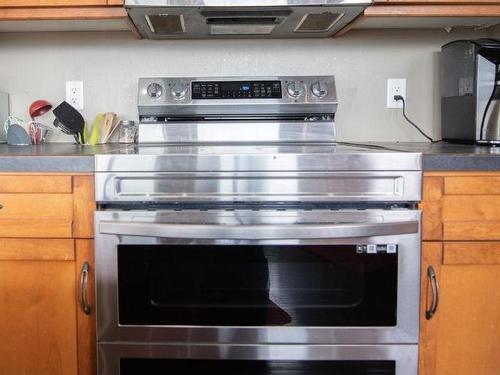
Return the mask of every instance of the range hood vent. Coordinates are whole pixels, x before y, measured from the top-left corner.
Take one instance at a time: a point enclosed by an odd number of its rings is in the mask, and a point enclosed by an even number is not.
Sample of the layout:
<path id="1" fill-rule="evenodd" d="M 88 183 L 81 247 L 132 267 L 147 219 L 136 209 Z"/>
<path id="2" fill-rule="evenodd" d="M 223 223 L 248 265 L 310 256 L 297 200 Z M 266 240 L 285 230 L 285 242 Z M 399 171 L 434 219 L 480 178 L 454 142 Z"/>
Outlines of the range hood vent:
<path id="1" fill-rule="evenodd" d="M 143 37 L 149 39 L 183 39 L 226 38 L 313 38 L 328 37 L 336 33 L 362 13 L 367 6 L 371 4 L 372 0 L 241 0 L 230 5 L 224 0 L 126 0 L 125 5 L 130 17 Z"/>
<path id="2" fill-rule="evenodd" d="M 161 34 L 166 35 L 184 33 L 186 32 L 185 27 L 184 20 L 184 16 L 181 14 L 174 15 L 168 14 L 160 14 L 154 15 L 147 15 L 146 18 L 151 31 L 156 34 Z"/>
<path id="3" fill-rule="evenodd" d="M 344 14 L 342 13 L 322 12 L 324 13 L 310 13 L 305 15 L 297 27 L 294 31 L 301 33 L 310 33 L 308 32 L 316 33 L 327 32 L 341 19 Z"/>

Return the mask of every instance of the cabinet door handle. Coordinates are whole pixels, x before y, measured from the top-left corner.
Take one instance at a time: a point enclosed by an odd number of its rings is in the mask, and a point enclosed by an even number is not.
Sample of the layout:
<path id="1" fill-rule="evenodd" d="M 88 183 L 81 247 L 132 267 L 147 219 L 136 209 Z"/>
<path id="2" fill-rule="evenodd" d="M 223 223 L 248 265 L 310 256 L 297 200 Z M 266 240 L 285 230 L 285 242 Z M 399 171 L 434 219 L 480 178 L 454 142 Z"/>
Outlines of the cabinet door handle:
<path id="1" fill-rule="evenodd" d="M 91 309 L 88 302 L 87 297 L 88 282 L 89 270 L 90 267 L 88 262 L 86 261 L 82 264 L 82 268 L 80 276 L 80 306 L 83 311 L 86 315 L 90 315 Z"/>
<path id="2" fill-rule="evenodd" d="M 437 279 L 436 274 L 433 267 L 429 266 L 427 269 L 427 276 L 428 276 L 431 287 L 432 293 L 432 302 L 430 308 L 426 312 L 425 316 L 427 320 L 430 320 L 435 314 L 437 310 L 439 301 L 439 287 Z"/>
<path id="3" fill-rule="evenodd" d="M 3 206 L 0 202 L 0 210 L 1 208 L 2 210 Z"/>

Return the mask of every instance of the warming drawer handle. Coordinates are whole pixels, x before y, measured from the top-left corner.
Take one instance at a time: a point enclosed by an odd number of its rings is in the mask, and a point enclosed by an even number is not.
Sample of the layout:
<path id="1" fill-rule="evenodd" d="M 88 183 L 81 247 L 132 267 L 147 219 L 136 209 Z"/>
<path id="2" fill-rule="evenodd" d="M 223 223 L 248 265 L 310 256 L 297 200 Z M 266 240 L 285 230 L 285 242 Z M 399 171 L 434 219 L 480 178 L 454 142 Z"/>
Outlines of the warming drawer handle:
<path id="1" fill-rule="evenodd" d="M 436 274 L 433 267 L 429 266 L 427 270 L 427 275 L 429 279 L 431 287 L 432 293 L 432 301 L 431 306 L 428 311 L 427 309 L 425 315 L 425 316 L 427 320 L 430 320 L 435 314 L 437 310 L 439 302 L 439 285 L 438 283 Z"/>
<path id="2" fill-rule="evenodd" d="M 324 224 L 266 225 L 214 225 L 192 224 L 171 224 L 147 222 L 134 222 L 102 221 L 99 225 L 100 234 L 107 234 L 164 238 L 195 239 L 220 239 L 253 240 L 308 239 L 323 239 L 350 238 L 394 235 L 418 233 L 419 227 L 418 221 L 410 221 L 375 223 Z"/>
<path id="3" fill-rule="evenodd" d="M 90 315 L 91 311 L 90 305 L 89 305 L 87 297 L 88 282 L 89 270 L 90 267 L 88 262 L 86 261 L 85 261 L 82 266 L 80 277 L 80 299 L 79 303 L 81 308 L 86 315 Z"/>

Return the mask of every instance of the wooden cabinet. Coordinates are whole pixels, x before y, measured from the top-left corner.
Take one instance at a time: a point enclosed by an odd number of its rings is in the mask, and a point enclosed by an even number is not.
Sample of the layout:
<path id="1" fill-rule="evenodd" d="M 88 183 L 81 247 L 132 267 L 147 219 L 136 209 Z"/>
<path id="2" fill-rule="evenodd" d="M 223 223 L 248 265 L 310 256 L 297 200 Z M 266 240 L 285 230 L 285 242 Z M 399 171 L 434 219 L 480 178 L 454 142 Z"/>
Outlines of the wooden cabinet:
<path id="1" fill-rule="evenodd" d="M 0 0 L 0 22 L 3 31 L 28 31 L 32 32 L 41 31 L 72 31 L 103 30 L 118 31 L 127 30 L 136 31 L 129 20 L 124 5 L 124 0 Z M 63 22 L 69 20 L 74 22 Z"/>
<path id="2" fill-rule="evenodd" d="M 421 336 L 420 375 L 488 375 L 500 373 L 500 303 L 500 289 L 498 285 L 500 278 L 500 242 L 426 242 L 423 247 Z M 435 315 L 428 321 L 425 316 L 425 310 L 430 308 L 432 297 L 431 283 L 428 277 L 428 266 L 432 266 L 438 278 L 439 290 L 439 302 Z"/>
<path id="3" fill-rule="evenodd" d="M 0 239 L 0 330 L 2 338 L 0 342 L 0 373 L 4 375 L 31 374 L 64 375 L 77 373 L 77 355 L 76 308 L 74 274 L 74 247 L 73 240 L 24 239 L 20 240 Z"/>
<path id="4" fill-rule="evenodd" d="M 93 213 L 95 206 L 93 194 L 93 175 L 0 175 L 0 330 L 2 338 L 0 342 L 0 375 L 28 374 L 47 375 L 95 375 L 95 313 L 93 283 Z M 80 306 L 83 299 L 90 309 L 85 313 Z"/>
<path id="5" fill-rule="evenodd" d="M 498 17 L 500 17 L 500 0 L 374 0 L 373 5 L 366 8 L 363 14 L 335 35 L 340 36 L 353 29 L 445 29 L 449 31 L 455 28 L 487 29 L 498 24 Z"/>
<path id="6" fill-rule="evenodd" d="M 59 7 L 63 6 L 68 7 L 93 6 L 119 5 L 123 5 L 123 0 L 0 0 L 0 7 Z"/>
<path id="7" fill-rule="evenodd" d="M 423 222 L 423 240 L 432 240 L 458 241 L 467 240 L 500 240 L 500 173 L 477 172 L 479 173 L 467 173 L 427 174 L 424 178 L 423 200 L 421 206 L 424 211 Z"/>
<path id="8" fill-rule="evenodd" d="M 478 28 L 487 28 L 498 24 L 498 18 L 500 15 L 500 0 L 375 0 L 373 5 L 366 9 L 363 17 L 358 18 L 349 28 L 410 28 L 414 29 L 437 28 L 445 28 L 462 27 L 466 26 Z"/>
<path id="9" fill-rule="evenodd" d="M 420 375 L 488 375 L 500 373 L 500 289 L 498 285 L 500 278 L 500 187 L 500 173 L 429 173 L 424 178 L 424 193 L 421 207 L 423 211 L 423 237 L 421 318 Z M 426 316 L 436 298 L 433 288 L 433 274 L 439 288 L 437 309 L 432 317 Z"/>

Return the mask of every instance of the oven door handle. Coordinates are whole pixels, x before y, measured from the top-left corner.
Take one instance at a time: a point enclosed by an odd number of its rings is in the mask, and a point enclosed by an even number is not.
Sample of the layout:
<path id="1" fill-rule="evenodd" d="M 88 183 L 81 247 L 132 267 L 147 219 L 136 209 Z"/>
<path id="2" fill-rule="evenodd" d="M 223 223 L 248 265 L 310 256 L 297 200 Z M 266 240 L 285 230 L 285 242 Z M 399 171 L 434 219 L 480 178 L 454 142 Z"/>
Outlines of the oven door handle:
<path id="1" fill-rule="evenodd" d="M 164 238 L 195 239 L 268 240 L 297 239 L 323 239 L 350 238 L 395 235 L 418 233 L 419 227 L 419 221 L 406 221 L 375 223 L 318 224 L 259 225 L 232 225 L 188 224 L 172 224 L 148 222 L 135 222 L 101 221 L 99 225 L 100 234 L 107 234 Z"/>

